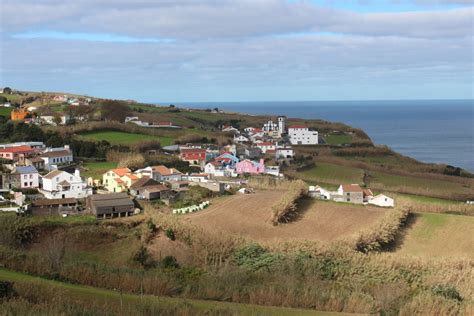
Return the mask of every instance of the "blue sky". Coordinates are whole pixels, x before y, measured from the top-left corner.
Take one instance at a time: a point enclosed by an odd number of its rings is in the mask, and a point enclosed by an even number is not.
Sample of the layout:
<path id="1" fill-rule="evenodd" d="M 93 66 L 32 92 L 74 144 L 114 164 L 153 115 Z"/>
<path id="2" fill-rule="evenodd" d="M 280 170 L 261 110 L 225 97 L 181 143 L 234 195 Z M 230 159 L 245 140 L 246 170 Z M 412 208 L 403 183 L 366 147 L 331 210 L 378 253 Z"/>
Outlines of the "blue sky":
<path id="1" fill-rule="evenodd" d="M 2 0 L 1 8 L 0 84 L 26 90 L 65 91 L 105 97 L 157 102 L 205 101 L 327 100 L 402 99 L 448 99 L 473 97 L 473 5 L 471 0 L 355 0 L 351 1 L 325 0 L 300 1 L 269 0 L 103 0 L 99 2 L 90 0 L 63 1 L 59 0 Z"/>

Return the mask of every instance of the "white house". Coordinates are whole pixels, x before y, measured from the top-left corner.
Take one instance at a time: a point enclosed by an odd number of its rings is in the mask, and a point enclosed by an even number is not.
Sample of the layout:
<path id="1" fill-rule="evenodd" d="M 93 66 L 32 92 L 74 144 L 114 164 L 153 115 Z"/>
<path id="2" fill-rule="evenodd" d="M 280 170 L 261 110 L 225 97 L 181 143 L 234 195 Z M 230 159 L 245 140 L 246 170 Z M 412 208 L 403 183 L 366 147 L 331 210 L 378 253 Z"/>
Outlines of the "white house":
<path id="1" fill-rule="evenodd" d="M 92 194 L 92 189 L 87 186 L 86 182 L 83 181 L 80 176 L 80 171 L 76 169 L 75 173 L 71 174 L 67 172 L 59 170 L 55 170 L 42 177 L 42 187 L 39 191 L 48 199 L 55 199 L 74 198 L 81 199 L 86 197 Z"/>
<path id="2" fill-rule="evenodd" d="M 242 135 L 237 135 L 239 136 L 234 136 L 234 143 L 241 143 L 248 142 L 249 140 L 248 138 Z"/>
<path id="3" fill-rule="evenodd" d="M 260 148 L 263 154 L 264 154 L 269 150 L 274 150 L 276 149 L 276 145 L 274 143 L 270 142 L 258 142 L 257 144 L 256 142 L 256 147 Z"/>
<path id="4" fill-rule="evenodd" d="M 286 146 L 282 146 L 284 147 L 277 147 L 276 150 L 275 154 L 277 159 L 280 158 L 293 158 L 294 156 L 294 152 L 292 148 L 293 147 Z"/>
<path id="5" fill-rule="evenodd" d="M 38 188 L 39 186 L 39 174 L 36 168 L 32 166 L 17 166 L 14 171 L 13 173 L 17 175 L 19 177 L 20 183 L 20 187 L 21 189 L 28 188 Z"/>
<path id="6" fill-rule="evenodd" d="M 52 125 L 57 125 L 56 120 L 58 116 L 59 119 L 59 125 L 66 125 L 69 120 L 70 120 L 70 117 L 67 115 L 62 114 L 62 115 L 56 114 L 58 115 L 40 115 L 40 120 L 47 124 Z"/>
<path id="7" fill-rule="evenodd" d="M 236 133 L 240 131 L 236 128 L 232 126 L 225 125 L 223 126 L 222 127 L 222 131 L 225 132 L 232 132 Z"/>
<path id="8" fill-rule="evenodd" d="M 214 161 L 207 163 L 204 168 L 204 172 L 212 177 L 236 177 L 237 175 L 234 170 L 234 169 L 224 167 L 221 163 Z"/>
<path id="9" fill-rule="evenodd" d="M 394 207 L 394 199 L 391 198 L 383 194 L 379 194 L 375 196 L 370 198 L 369 197 L 368 203 L 374 205 L 382 207 Z"/>
<path id="10" fill-rule="evenodd" d="M 314 145 L 318 144 L 318 132 L 309 130 L 309 128 L 305 126 L 301 125 L 294 125 L 288 127 L 288 134 L 290 141 L 291 145 Z"/>
<path id="11" fill-rule="evenodd" d="M 331 198 L 331 192 L 323 188 L 318 185 L 314 186 L 309 186 L 309 194 L 320 199 L 326 200 L 330 200 Z"/>
<path id="12" fill-rule="evenodd" d="M 178 170 L 174 168 L 169 168 L 163 165 L 158 165 L 160 166 L 150 166 L 136 171 L 135 173 L 137 174 L 141 174 L 141 176 L 147 176 L 156 181 L 181 181 L 183 174 Z"/>
<path id="13" fill-rule="evenodd" d="M 73 162 L 73 154 L 69 147 L 69 145 L 65 145 L 64 147 L 53 148 L 49 148 L 44 151 L 39 157 L 44 160 L 45 164 L 45 169 L 50 170 L 54 169 L 54 166 L 60 164 L 68 164 Z"/>

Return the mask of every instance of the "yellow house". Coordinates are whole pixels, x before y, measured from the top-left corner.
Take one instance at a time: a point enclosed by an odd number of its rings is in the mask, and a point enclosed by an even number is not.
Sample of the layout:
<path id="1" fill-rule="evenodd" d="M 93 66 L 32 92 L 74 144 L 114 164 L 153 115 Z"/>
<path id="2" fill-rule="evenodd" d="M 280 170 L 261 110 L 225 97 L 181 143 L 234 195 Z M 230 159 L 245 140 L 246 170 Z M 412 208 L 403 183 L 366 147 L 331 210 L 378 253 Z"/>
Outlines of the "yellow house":
<path id="1" fill-rule="evenodd" d="M 128 173 L 121 177 L 120 180 L 122 180 L 123 183 L 127 190 L 128 189 L 129 189 L 133 183 L 135 183 L 140 177 L 134 174 L 130 173 Z"/>
<path id="2" fill-rule="evenodd" d="M 131 170 L 127 168 L 116 168 L 118 169 L 114 169 L 110 170 L 103 174 L 103 182 L 102 182 L 105 189 L 110 192 L 126 192 L 128 188 L 127 183 L 124 182 L 121 178 L 129 174 L 131 174 Z"/>

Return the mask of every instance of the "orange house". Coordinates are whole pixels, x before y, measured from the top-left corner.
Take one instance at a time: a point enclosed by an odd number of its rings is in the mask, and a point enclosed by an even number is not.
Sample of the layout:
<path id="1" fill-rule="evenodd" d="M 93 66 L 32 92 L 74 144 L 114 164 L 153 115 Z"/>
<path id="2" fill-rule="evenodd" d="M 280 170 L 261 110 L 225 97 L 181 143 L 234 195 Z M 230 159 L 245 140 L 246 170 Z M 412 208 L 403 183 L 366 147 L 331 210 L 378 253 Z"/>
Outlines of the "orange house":
<path id="1" fill-rule="evenodd" d="M 24 108 L 18 108 L 20 109 L 15 109 L 12 111 L 11 112 L 11 120 L 17 121 L 24 120 L 28 114 L 28 111 Z"/>

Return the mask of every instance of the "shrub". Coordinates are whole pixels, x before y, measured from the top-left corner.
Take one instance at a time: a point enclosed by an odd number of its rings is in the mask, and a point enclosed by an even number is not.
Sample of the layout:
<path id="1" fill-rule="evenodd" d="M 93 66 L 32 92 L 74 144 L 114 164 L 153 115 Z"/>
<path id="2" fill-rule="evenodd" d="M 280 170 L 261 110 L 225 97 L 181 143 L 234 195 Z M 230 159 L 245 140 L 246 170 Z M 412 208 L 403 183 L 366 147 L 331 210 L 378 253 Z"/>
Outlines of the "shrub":
<path id="1" fill-rule="evenodd" d="M 282 221 L 288 221 L 297 210 L 296 205 L 296 201 L 308 192 L 308 188 L 305 182 L 301 180 L 297 180 L 295 181 L 291 181 L 287 187 L 287 191 L 281 195 L 280 199 L 272 205 L 272 209 L 273 213 L 272 220 L 273 225 L 278 225 Z"/>
<path id="2" fill-rule="evenodd" d="M 4 281 L 0 281 L 0 299 L 6 299 L 10 298 L 15 295 L 15 293 L 12 282 Z"/>
<path id="3" fill-rule="evenodd" d="M 251 270 L 256 271 L 264 268 L 268 269 L 280 259 L 280 256 L 273 254 L 269 252 L 261 246 L 257 244 L 251 244 L 235 251 L 234 260 L 238 266 L 242 266 Z"/>
<path id="4" fill-rule="evenodd" d="M 171 269 L 178 268 L 179 266 L 179 265 L 176 258 L 172 256 L 165 256 L 161 262 L 161 266 L 166 269 Z"/>
<path id="5" fill-rule="evenodd" d="M 174 231 L 170 228 L 166 229 L 165 233 L 166 237 L 173 241 L 176 239 Z"/>
<path id="6" fill-rule="evenodd" d="M 461 301 L 463 300 L 460 294 L 457 289 L 453 286 L 440 284 L 437 284 L 431 288 L 431 290 L 433 294 L 441 296 L 447 299 L 458 300 L 456 301 Z"/>
<path id="7" fill-rule="evenodd" d="M 141 245 L 137 251 L 133 256 L 132 260 L 135 262 L 139 263 L 142 267 L 147 268 L 154 266 L 154 262 L 148 250 L 145 246 Z"/>

